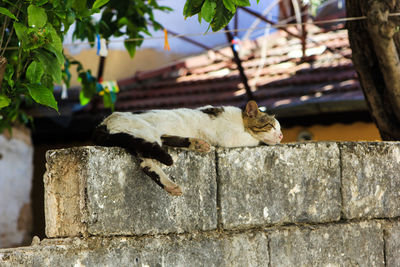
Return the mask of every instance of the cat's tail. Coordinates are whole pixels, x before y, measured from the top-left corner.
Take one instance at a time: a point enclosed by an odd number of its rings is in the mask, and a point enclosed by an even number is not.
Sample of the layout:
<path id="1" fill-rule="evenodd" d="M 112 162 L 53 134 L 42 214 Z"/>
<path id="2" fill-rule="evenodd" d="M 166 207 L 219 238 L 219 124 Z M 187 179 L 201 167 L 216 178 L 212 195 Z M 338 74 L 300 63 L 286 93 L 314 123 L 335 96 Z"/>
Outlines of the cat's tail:
<path id="1" fill-rule="evenodd" d="M 139 155 L 144 158 L 149 158 L 157 160 L 162 163 L 169 166 L 173 165 L 173 160 L 170 154 L 167 153 L 158 143 L 154 142 L 150 142 L 142 138 L 138 138 L 124 132 L 110 134 L 106 126 L 107 125 L 99 125 L 95 130 L 93 134 L 93 140 L 94 144 L 102 146 L 116 146 L 121 147 L 127 149 L 131 153 L 135 155 Z"/>

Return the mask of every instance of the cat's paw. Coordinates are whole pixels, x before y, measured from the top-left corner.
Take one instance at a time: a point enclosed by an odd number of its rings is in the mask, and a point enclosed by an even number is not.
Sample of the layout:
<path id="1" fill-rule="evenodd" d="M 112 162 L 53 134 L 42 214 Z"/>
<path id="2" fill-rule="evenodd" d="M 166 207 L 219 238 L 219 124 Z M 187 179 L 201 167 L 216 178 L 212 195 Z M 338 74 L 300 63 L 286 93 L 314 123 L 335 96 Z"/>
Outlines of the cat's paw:
<path id="1" fill-rule="evenodd" d="M 165 189 L 170 195 L 175 196 L 181 196 L 183 192 L 182 191 L 181 187 L 178 185 L 174 185 L 176 186 L 166 186 L 164 187 Z"/>
<path id="2" fill-rule="evenodd" d="M 211 149 L 211 145 L 207 142 L 201 139 L 198 139 L 194 138 L 190 140 L 191 144 L 190 143 L 189 149 L 193 150 L 198 152 L 205 153 L 209 152 Z"/>

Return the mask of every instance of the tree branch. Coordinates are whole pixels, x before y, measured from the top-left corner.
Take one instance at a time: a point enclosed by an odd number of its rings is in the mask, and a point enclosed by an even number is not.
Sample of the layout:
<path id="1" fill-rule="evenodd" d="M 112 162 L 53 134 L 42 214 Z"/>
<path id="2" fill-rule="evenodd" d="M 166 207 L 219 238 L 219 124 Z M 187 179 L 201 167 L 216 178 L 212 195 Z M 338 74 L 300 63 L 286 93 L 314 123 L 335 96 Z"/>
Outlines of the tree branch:
<path id="1" fill-rule="evenodd" d="M 8 37 L 5 45 L 3 51 L 2 49 L 1 54 L 0 56 L 3 57 L 7 47 L 10 41 L 14 31 L 14 27 L 12 25 L 11 30 Z"/>
<path id="2" fill-rule="evenodd" d="M 10 19 L 6 16 L 3 17 L 5 17 L 4 20 L 3 26 L 1 32 L 0 47 L 0 51 L 2 50 L 3 46 L 3 42 L 5 33 L 8 26 L 9 20 Z M 5 51 L 5 48 L 4 49 Z"/>
<path id="3" fill-rule="evenodd" d="M 14 32 L 14 24 L 11 28 L 9 35 L 3 50 L 2 49 L 1 54 L 0 56 L 3 57 L 6 49 L 11 39 Z M 21 4 L 19 4 L 17 8 L 17 12 L 16 16 L 18 19 L 19 13 L 20 15 Z M 1 43 L 3 41 L 2 39 Z M 1 44 L 0 47 L 1 49 Z"/>
<path id="4" fill-rule="evenodd" d="M 0 55 L 0 94 L 1 92 L 2 84 L 5 72 L 5 71 L 7 64 L 7 59 L 5 57 L 1 57 Z"/>

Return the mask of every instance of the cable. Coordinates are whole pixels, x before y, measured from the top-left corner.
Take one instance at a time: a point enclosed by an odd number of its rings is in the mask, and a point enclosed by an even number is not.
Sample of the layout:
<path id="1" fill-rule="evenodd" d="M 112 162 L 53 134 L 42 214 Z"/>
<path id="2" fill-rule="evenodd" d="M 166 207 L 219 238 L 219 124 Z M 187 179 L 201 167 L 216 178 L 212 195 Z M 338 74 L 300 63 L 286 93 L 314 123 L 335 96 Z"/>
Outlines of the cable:
<path id="1" fill-rule="evenodd" d="M 297 23 L 279 24 L 279 22 L 274 25 L 270 25 L 271 28 L 277 29 L 297 26 L 310 25 L 318 25 L 331 23 L 342 22 L 355 21 L 364 20 L 368 18 L 365 16 L 360 16 L 358 17 L 354 17 L 334 19 L 320 21 L 308 22 Z M 222 30 L 217 32 L 198 33 L 182 34 L 172 36 L 168 37 L 170 38 L 191 37 L 200 36 L 220 34 L 224 34 L 228 32 L 234 33 L 239 32 L 243 32 L 251 30 L 264 30 L 265 26 L 263 27 L 259 27 L 239 29 Z M 150 40 L 164 40 L 164 35 L 160 36 L 141 38 L 132 38 L 121 40 L 116 40 L 108 41 L 107 44 L 112 43 L 132 42 Z M 75 43 L 63 44 L 63 47 L 66 47 L 80 45 L 94 45 L 96 42 L 83 42 L 79 43 Z M 400 12 L 398 13 L 391 13 L 387 15 L 390 17 L 395 17 L 400 16 Z M 15 50 L 20 47 L 7 47 L 6 50 Z M 1 48 L 2 51 L 5 48 Z"/>

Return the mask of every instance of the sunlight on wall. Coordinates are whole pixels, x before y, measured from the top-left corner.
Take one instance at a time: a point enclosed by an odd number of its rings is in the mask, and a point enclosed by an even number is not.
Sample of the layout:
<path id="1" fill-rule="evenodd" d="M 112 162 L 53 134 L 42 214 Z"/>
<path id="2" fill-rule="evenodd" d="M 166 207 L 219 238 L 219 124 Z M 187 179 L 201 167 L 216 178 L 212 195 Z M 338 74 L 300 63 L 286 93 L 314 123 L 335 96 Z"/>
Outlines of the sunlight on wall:
<path id="1" fill-rule="evenodd" d="M 311 141 L 381 141 L 381 139 L 377 127 L 372 123 L 357 122 L 352 124 L 344 124 L 338 123 L 327 126 L 323 125 L 316 125 L 308 127 L 297 126 L 288 128 L 282 130 L 284 136 L 283 143 L 302 141 L 305 139 L 299 140 L 300 134 L 303 138 L 311 137 Z"/>

